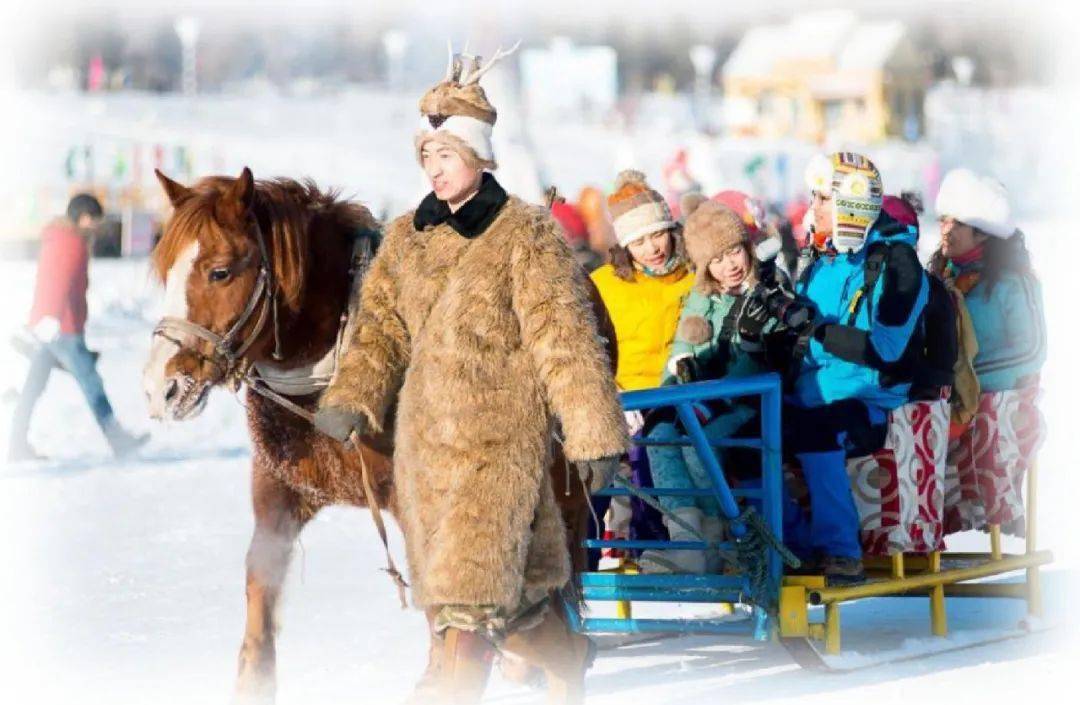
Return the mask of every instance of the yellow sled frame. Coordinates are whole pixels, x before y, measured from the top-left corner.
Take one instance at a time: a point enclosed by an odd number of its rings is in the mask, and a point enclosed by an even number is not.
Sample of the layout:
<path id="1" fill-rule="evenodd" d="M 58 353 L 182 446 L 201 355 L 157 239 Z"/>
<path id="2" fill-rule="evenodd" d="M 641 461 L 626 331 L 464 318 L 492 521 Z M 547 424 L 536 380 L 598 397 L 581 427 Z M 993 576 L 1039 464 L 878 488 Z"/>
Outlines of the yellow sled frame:
<path id="1" fill-rule="evenodd" d="M 779 629 L 781 638 L 804 638 L 824 642 L 826 654 L 839 654 L 841 649 L 840 604 L 860 598 L 925 594 L 929 597 L 931 634 L 945 637 L 948 633 L 945 597 L 1000 597 L 1026 600 L 1029 615 L 1040 618 L 1043 612 L 1038 568 L 1053 561 L 1051 551 L 1037 551 L 1036 516 L 1037 465 L 1033 463 L 1028 473 L 1025 502 L 1026 548 L 1023 554 L 1010 555 L 1002 553 L 1000 525 L 989 525 L 990 552 L 986 553 L 963 553 L 897 554 L 887 557 L 868 557 L 865 562 L 869 580 L 864 584 L 845 587 L 826 587 L 823 576 L 786 576 L 781 589 Z M 1024 569 L 1025 575 L 1023 582 L 986 584 L 971 581 L 1012 572 Z M 824 605 L 824 622 L 810 622 L 809 605 Z"/>

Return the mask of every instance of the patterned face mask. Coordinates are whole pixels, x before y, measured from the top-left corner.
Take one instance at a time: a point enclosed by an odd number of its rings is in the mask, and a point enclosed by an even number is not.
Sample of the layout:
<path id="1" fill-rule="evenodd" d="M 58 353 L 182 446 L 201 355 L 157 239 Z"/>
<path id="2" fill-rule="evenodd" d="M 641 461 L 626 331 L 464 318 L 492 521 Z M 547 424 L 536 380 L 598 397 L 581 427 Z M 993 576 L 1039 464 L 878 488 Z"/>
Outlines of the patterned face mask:
<path id="1" fill-rule="evenodd" d="M 832 243 L 839 252 L 855 252 L 862 248 L 870 228 L 880 213 L 883 197 L 880 174 L 872 162 L 863 155 L 845 152 L 839 152 L 832 155 L 833 173 L 832 181 L 833 223 Z"/>

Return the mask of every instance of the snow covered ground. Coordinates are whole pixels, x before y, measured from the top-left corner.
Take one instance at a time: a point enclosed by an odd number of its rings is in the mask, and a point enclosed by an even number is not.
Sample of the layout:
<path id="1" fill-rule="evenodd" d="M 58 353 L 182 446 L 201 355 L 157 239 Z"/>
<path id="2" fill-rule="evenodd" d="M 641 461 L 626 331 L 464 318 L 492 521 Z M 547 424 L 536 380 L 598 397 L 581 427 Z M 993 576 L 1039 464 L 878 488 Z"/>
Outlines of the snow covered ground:
<path id="1" fill-rule="evenodd" d="M 0 468 L 0 524 L 6 524 L 0 556 L 0 699 L 9 703 L 221 703 L 229 699 L 244 615 L 243 561 L 251 528 L 248 481 L 249 447 L 238 400 L 217 392 L 202 417 L 188 423 L 153 427 L 153 440 L 137 460 L 112 461 L 71 379 L 57 373 L 38 409 L 30 438 L 54 459 Z M 1068 611 L 1077 560 L 1075 449 L 1068 425 L 1078 393 L 1074 301 L 1068 291 L 1073 232 L 1063 224 L 1035 223 L 1026 228 L 1046 289 L 1051 351 L 1044 378 L 1050 435 L 1042 454 L 1040 544 L 1055 550 L 1059 561 L 1045 573 L 1048 630 L 1026 638 L 846 675 L 819 675 L 799 670 L 780 647 L 699 637 L 654 641 L 602 653 L 588 680 L 590 703 L 669 703 L 803 701 L 828 703 L 945 702 L 967 697 L 982 703 L 1013 703 L 1065 686 L 1076 663 L 1071 641 L 1077 624 Z M 286 593 L 278 653 L 281 703 L 400 702 L 423 667 L 426 638 L 422 615 L 398 608 L 393 590 L 381 571 L 380 547 L 366 511 L 342 508 L 323 511 L 304 533 Z M 141 261 L 96 261 L 92 267 L 90 346 L 101 351 L 100 368 L 120 418 L 131 427 L 149 429 L 137 380 L 158 312 L 159 294 Z M 906 639 L 926 640 L 929 613 L 925 601 L 892 599 L 845 606 L 842 613 L 848 646 L 875 640 L 900 648 Z M 1022 605 L 958 599 L 948 605 L 958 644 L 964 628 L 1008 630 L 1022 617 Z M 0 315 L 0 340 L 21 322 L 29 305 L 34 266 L 26 262 L 2 262 L 0 272 L 6 295 Z M 0 425 L 5 431 L 25 363 L 1 344 Z M 489 693 L 489 702 L 533 702 L 538 695 L 496 679 Z M 951 543 L 952 548 L 975 547 L 981 537 L 961 536 Z"/>

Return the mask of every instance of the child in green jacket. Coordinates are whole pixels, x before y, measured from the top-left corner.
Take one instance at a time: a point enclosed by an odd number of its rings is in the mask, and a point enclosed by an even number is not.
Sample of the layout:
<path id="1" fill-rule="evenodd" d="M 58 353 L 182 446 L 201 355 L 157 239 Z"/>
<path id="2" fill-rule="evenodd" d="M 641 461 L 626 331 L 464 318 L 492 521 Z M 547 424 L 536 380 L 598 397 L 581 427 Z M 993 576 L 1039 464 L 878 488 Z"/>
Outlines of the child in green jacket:
<path id="1" fill-rule="evenodd" d="M 757 352 L 763 335 L 776 325 L 761 302 L 749 294 L 756 283 L 757 264 L 753 256 L 747 224 L 733 211 L 716 201 L 703 201 L 687 218 L 684 231 L 685 248 L 696 269 L 696 282 L 684 304 L 678 329 L 665 370 L 663 384 L 751 375 L 768 371 Z M 718 505 L 712 497 L 665 496 L 657 498 L 665 510 L 680 521 L 664 518 L 672 541 L 720 540 L 721 528 Z M 647 447 L 655 487 L 690 489 L 713 487 L 707 473 L 692 448 L 660 445 Z M 701 573 L 719 570 L 717 551 L 681 550 L 651 550 L 643 552 L 639 560 L 642 571 L 651 573 Z M 701 409 L 705 434 L 712 440 L 729 437 L 758 413 L 751 405 L 717 403 Z M 646 437 L 656 441 L 670 441 L 684 435 L 672 418 L 655 424 Z"/>

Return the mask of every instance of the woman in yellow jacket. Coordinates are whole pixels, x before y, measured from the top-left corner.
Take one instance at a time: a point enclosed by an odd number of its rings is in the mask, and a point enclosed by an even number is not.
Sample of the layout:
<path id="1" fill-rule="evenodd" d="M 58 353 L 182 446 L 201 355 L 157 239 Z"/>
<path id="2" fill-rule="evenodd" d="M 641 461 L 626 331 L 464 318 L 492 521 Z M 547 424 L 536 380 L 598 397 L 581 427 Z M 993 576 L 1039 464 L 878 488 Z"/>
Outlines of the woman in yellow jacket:
<path id="1" fill-rule="evenodd" d="M 591 274 L 613 322 L 619 350 L 616 377 L 616 386 L 625 391 L 659 386 L 679 321 L 682 305 L 695 280 L 685 263 L 678 233 L 679 228 L 662 196 L 648 186 L 643 174 L 637 171 L 623 171 L 616 179 L 615 190 L 608 200 L 608 209 L 617 243 L 610 251 L 610 262 Z M 607 540 L 629 538 L 632 513 L 628 497 L 616 497 L 606 511 L 603 538 Z M 645 453 L 641 447 L 633 447 L 630 456 L 630 468 L 619 471 L 628 475 L 632 469 L 637 484 L 651 484 Z M 641 507 L 645 519 L 636 526 L 639 539 L 657 538 L 663 529 L 654 511 Z M 630 434 L 636 434 L 642 426 L 641 413 L 627 412 Z M 594 503 L 598 514 L 605 512 L 604 498 L 595 498 Z M 604 558 L 621 558 L 619 551 L 604 550 Z"/>
<path id="2" fill-rule="evenodd" d="M 608 207 L 618 244 L 610 250 L 610 262 L 591 274 L 612 319 L 616 331 L 619 355 L 615 382 L 621 390 L 633 390 L 658 386 L 677 327 L 683 301 L 694 282 L 681 255 L 677 232 L 678 226 L 662 196 L 647 185 L 644 175 L 637 171 L 625 171 L 618 174 L 614 193 L 608 198 Z"/>

